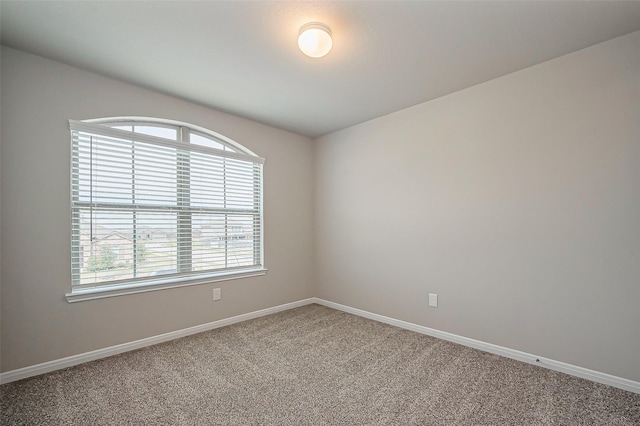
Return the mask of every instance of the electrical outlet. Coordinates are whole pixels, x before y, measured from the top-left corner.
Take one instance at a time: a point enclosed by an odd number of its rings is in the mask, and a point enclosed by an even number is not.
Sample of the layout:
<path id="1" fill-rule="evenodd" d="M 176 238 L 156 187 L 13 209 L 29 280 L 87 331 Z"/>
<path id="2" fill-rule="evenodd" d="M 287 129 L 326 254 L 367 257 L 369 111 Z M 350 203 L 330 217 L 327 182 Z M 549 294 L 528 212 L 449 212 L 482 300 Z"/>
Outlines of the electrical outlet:
<path id="1" fill-rule="evenodd" d="M 432 307 L 437 307 L 438 305 L 438 295 L 433 293 L 429 293 L 429 306 Z"/>
<path id="2" fill-rule="evenodd" d="M 213 300 L 216 301 L 221 299 L 221 289 L 219 288 L 214 288 L 213 291 Z"/>

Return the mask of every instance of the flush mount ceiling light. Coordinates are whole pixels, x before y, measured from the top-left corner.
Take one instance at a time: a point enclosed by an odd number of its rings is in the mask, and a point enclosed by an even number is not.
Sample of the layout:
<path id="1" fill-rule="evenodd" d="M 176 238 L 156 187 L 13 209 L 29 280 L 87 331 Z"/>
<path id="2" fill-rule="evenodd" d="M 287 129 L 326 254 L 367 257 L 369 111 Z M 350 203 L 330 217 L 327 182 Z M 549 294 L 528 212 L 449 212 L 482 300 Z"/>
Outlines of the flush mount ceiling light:
<path id="1" fill-rule="evenodd" d="M 321 23 L 315 22 L 304 24 L 300 29 L 298 43 L 299 48 L 304 54 L 313 58 L 319 58 L 325 56 L 332 49 L 332 44 L 331 31 L 329 27 Z"/>

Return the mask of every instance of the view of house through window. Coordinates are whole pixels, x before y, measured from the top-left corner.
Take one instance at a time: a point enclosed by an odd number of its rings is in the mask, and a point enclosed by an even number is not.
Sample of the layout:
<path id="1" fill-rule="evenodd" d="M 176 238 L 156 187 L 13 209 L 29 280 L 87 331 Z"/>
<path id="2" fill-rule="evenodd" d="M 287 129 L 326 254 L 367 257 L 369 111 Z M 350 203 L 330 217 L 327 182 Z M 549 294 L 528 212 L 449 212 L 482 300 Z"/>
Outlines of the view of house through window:
<path id="1" fill-rule="evenodd" d="M 238 144 L 212 132 L 181 123 L 147 120 L 143 122 L 128 120 L 70 122 L 72 133 L 72 280 L 74 289 L 136 284 L 147 285 L 174 279 L 179 280 L 245 272 L 262 268 L 262 159 Z"/>

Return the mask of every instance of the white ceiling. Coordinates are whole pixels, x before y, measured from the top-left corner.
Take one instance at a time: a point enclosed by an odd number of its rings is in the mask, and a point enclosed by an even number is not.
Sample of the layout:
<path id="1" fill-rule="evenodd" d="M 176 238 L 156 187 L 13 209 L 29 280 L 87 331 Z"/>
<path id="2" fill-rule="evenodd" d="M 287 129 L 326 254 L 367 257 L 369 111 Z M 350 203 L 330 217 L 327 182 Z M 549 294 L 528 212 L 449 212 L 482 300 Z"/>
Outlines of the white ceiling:
<path id="1" fill-rule="evenodd" d="M 315 137 L 451 93 L 640 29 L 640 1 L 441 2 L 437 1 L 260 1 L 140 2 L 52 1 L 0 1 L 2 44 L 301 134 Z M 332 27 L 335 48 L 323 59 L 306 58 L 297 48 L 298 28 L 309 21 L 320 21 Z"/>

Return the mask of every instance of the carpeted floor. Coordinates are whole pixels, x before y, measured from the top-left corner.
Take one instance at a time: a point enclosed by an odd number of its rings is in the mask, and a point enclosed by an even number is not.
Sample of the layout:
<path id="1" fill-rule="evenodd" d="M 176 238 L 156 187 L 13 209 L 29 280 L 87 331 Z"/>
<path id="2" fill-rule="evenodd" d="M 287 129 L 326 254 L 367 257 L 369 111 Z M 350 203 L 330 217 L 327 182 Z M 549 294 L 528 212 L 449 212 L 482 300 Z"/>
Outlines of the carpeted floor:
<path id="1" fill-rule="evenodd" d="M 147 348 L 0 386 L 1 422 L 10 425 L 486 425 L 640 425 L 640 395 L 483 352 L 316 305 L 302 307 Z"/>

